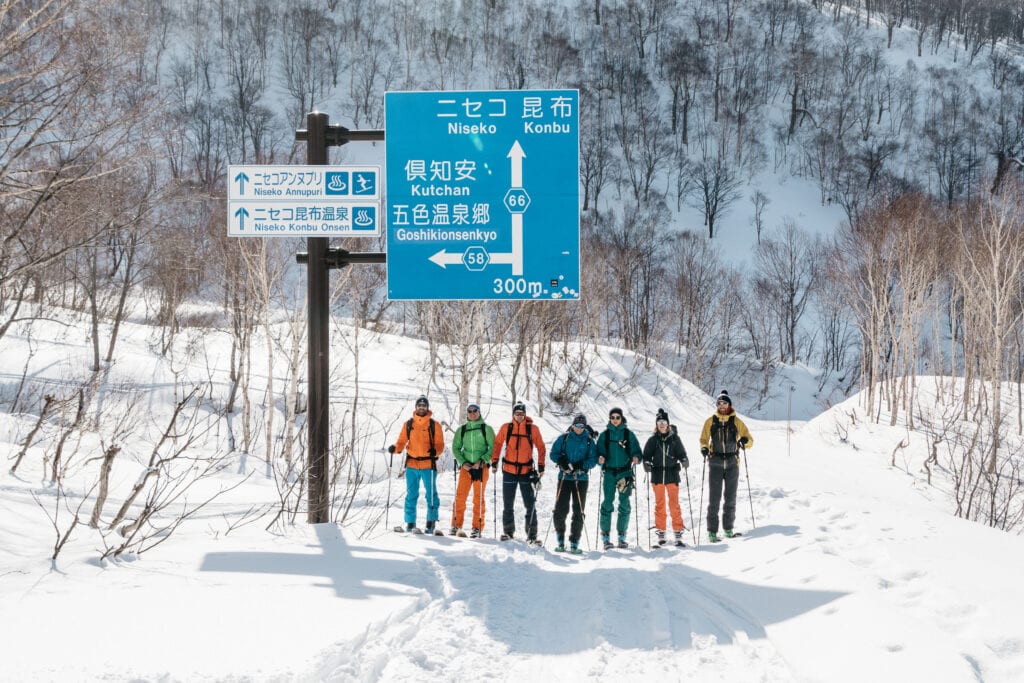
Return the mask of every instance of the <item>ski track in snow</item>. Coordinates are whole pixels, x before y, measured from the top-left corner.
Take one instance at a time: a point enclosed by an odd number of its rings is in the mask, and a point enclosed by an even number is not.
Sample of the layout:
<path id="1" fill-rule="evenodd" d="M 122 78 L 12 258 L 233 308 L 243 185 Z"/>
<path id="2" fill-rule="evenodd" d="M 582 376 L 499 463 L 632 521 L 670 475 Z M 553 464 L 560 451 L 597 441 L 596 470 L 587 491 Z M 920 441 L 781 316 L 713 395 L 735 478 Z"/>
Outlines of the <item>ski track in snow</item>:
<path id="1" fill-rule="evenodd" d="M 998 680 L 1018 674 L 1024 643 L 1015 637 L 981 639 L 971 632 L 979 610 L 959 597 L 954 588 L 932 580 L 927 569 L 905 563 L 889 551 L 890 545 L 906 541 L 906 533 L 928 540 L 937 530 L 923 518 L 896 523 L 878 518 L 871 510 L 854 510 L 837 494 L 776 487 L 768 490 L 750 487 L 756 514 L 763 525 L 720 544 L 681 549 L 589 551 L 577 558 L 545 549 L 528 547 L 521 541 L 385 536 L 386 543 L 422 555 L 415 561 L 415 597 L 406 608 L 371 624 L 360 637 L 334 646 L 312 673 L 325 681 L 407 680 L 412 678 L 522 680 L 544 671 L 545 680 L 668 678 L 672 680 L 858 680 L 860 671 L 792 669 L 784 653 L 795 645 L 772 635 L 778 623 L 816 609 L 815 619 L 843 630 L 848 609 L 898 615 L 892 624 L 856 637 L 869 640 L 878 651 L 911 667 L 920 667 L 916 628 L 949 638 L 949 657 L 933 664 L 955 680 Z M 865 585 L 852 601 L 829 589 L 843 583 L 835 577 Z M 777 576 L 799 576 L 798 586 L 779 588 L 780 598 L 771 593 Z M 747 519 L 746 496 L 739 497 L 738 523 Z M 802 561 L 817 554 L 833 569 L 823 574 L 822 560 Z M 1007 665 L 1005 670 L 993 670 L 993 656 Z M 803 564 L 819 570 L 801 573 L 792 568 Z M 640 504 L 641 525 L 648 520 L 644 503 Z"/>
<path id="2" fill-rule="evenodd" d="M 630 553 L 614 552 L 605 557 L 593 550 L 582 558 L 572 558 L 511 542 L 422 539 L 437 546 L 424 548 L 427 558 L 416 563 L 416 568 L 431 577 L 411 606 L 374 625 L 358 639 L 337 645 L 337 654 L 327 657 L 316 673 L 325 680 L 395 680 L 426 676 L 455 680 L 467 678 L 509 680 L 534 675 L 541 664 L 548 680 L 576 680 L 585 675 L 620 678 L 658 675 L 680 680 L 706 680 L 710 671 L 723 678 L 744 677 L 767 670 L 773 673 L 764 680 L 783 681 L 795 679 L 764 634 L 764 625 L 735 602 L 697 579 L 684 563 L 686 550 L 660 562 L 641 550 Z M 742 656 L 721 656 L 720 644 L 737 647 Z M 539 576 L 546 572 L 565 574 L 564 581 L 552 582 Z M 499 585 L 492 580 L 495 575 L 504 577 Z"/>

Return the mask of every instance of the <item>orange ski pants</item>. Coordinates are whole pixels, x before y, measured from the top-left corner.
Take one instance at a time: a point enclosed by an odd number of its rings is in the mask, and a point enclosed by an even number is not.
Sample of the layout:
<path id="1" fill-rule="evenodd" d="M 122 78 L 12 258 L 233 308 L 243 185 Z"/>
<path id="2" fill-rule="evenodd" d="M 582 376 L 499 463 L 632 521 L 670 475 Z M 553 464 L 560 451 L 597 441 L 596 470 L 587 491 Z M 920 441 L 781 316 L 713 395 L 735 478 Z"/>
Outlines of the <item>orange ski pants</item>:
<path id="1" fill-rule="evenodd" d="M 685 528 L 679 503 L 678 484 L 671 483 L 667 484 L 652 484 L 655 499 L 654 512 L 654 523 L 657 530 L 666 530 L 666 496 L 668 500 L 668 509 L 672 519 L 673 530 L 682 532 Z"/>
<path id="2" fill-rule="evenodd" d="M 452 521 L 452 526 L 456 528 L 462 528 L 464 520 L 468 496 L 471 490 L 473 494 L 473 505 L 471 521 L 472 529 L 484 530 L 485 514 L 485 499 L 486 489 L 489 473 L 489 468 L 485 466 L 482 469 L 482 478 L 478 481 L 472 481 L 471 470 L 459 469 L 455 499 L 455 504 Z"/>

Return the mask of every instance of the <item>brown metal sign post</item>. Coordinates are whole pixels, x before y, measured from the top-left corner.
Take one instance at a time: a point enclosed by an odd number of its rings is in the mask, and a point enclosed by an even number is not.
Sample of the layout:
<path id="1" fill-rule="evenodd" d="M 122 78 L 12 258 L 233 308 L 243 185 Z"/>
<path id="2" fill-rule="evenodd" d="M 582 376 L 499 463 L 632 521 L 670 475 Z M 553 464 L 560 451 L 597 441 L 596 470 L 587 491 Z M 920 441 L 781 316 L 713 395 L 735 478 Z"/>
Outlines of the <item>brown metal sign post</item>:
<path id="1" fill-rule="evenodd" d="M 329 290 L 328 269 L 345 267 L 351 263 L 386 263 L 386 253 L 350 253 L 342 249 L 331 249 L 328 237 L 307 237 L 307 253 L 297 254 L 297 262 L 307 264 L 308 338 L 308 410 L 307 417 L 308 439 L 307 469 L 308 485 L 308 522 L 313 524 L 330 522 L 329 424 L 330 420 L 329 384 Z M 307 129 L 296 130 L 296 140 L 307 142 L 307 165 L 324 165 L 328 164 L 328 147 L 342 145 L 350 141 L 384 141 L 384 130 L 351 131 L 342 126 L 330 126 L 328 114 L 316 111 L 307 114 Z"/>

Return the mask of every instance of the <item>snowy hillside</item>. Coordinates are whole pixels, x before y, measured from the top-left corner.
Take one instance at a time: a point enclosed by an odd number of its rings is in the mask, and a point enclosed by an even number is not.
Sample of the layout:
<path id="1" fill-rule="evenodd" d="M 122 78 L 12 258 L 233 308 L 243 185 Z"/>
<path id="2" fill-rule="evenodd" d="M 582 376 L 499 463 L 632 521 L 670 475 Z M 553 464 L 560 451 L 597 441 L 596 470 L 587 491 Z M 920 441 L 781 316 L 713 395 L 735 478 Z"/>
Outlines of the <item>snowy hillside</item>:
<path id="1" fill-rule="evenodd" d="M 649 551 L 647 488 L 638 490 L 639 549 L 594 551 L 597 498 L 590 496 L 581 558 L 552 553 L 553 533 L 548 533 L 555 484 L 546 478 L 539 496 L 544 549 L 493 539 L 491 491 L 483 540 L 402 536 L 382 530 L 383 504 L 390 494 L 392 522 L 399 518 L 403 479 L 377 478 L 360 492 L 346 526 L 297 524 L 272 535 L 263 530 L 269 518 L 242 525 L 246 510 L 278 499 L 256 458 L 248 458 L 249 479 L 238 473 L 238 459 L 203 485 L 205 491 L 242 484 L 201 510 L 163 544 L 144 553 L 98 563 L 102 543 L 97 532 L 80 526 L 51 568 L 54 489 L 46 484 L 39 450 L 31 451 L 15 476 L 4 473 L 0 486 L 0 643 L 0 679 L 5 680 L 442 680 L 520 680 L 541 675 L 547 680 L 1014 681 L 1024 676 L 1024 591 L 1018 578 L 1024 539 L 951 517 L 945 483 L 925 486 L 918 470 L 887 466 L 899 429 L 848 424 L 855 398 L 807 424 L 748 420 L 756 441 L 747 458 L 750 479 L 741 478 L 737 521 L 745 536 L 712 546 Z M 611 404 L 624 406 L 631 425 L 645 439 L 658 406 L 667 408 L 690 451 L 689 500 L 682 499 L 687 526 L 696 527 L 703 474 L 695 440 L 712 401 L 666 370 L 636 368 L 632 355 L 606 350 L 589 357 L 595 380 L 581 403 L 594 424 L 602 424 Z M 361 349 L 367 405 L 379 415 L 406 416 L 425 378 L 417 373 L 427 351 L 414 341 L 365 335 Z M 135 368 L 147 409 L 157 423 L 172 409 L 165 364 L 146 350 L 146 327 L 129 328 L 125 342 L 145 374 Z M 33 344 L 30 378 L 55 385 L 85 347 L 70 330 L 64 337 Z M 5 415 L 1 433 L 4 453 L 16 453 L 29 419 Z M 127 448 L 114 481 L 137 478 L 142 443 Z M 484 406 L 493 425 L 507 420 L 508 408 L 495 384 Z M 537 420 L 549 444 L 567 420 L 549 414 Z M 451 472 L 441 473 L 442 527 L 452 501 Z M 384 453 L 374 446 L 358 456 L 383 474 Z M 89 482 L 68 477 L 69 497 L 75 501 Z M 434 392 L 436 412 L 448 411 L 442 393 Z M 220 353 L 214 336 L 206 338 L 211 359 Z M 838 437 L 835 424 L 847 424 L 845 442 Z M 630 522 L 629 539 L 635 543 L 637 522 Z M 380 420 L 360 417 L 370 431 Z"/>

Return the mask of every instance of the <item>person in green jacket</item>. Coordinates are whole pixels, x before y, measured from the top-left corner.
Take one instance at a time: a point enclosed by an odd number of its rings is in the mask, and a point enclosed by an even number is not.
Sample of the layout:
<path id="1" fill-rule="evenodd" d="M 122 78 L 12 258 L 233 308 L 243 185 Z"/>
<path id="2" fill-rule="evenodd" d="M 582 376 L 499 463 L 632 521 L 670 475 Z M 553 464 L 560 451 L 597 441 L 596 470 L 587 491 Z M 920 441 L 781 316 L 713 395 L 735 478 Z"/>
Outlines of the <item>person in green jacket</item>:
<path id="1" fill-rule="evenodd" d="M 631 510 L 630 497 L 635 486 L 635 479 L 633 467 L 639 463 L 642 457 L 642 451 L 637 437 L 626 425 L 626 421 L 622 409 L 615 407 L 609 411 L 609 423 L 597 440 L 598 463 L 602 468 L 602 503 L 600 509 L 600 527 L 604 549 L 613 548 L 610 538 L 611 518 L 614 506 L 616 491 L 618 495 L 618 515 L 616 527 L 618 534 L 618 548 L 628 548 L 626 536 Z"/>
<path id="2" fill-rule="evenodd" d="M 484 527 L 485 515 L 485 493 L 489 470 L 488 467 L 494 443 L 494 431 L 482 418 L 479 405 L 471 403 L 466 407 L 467 421 L 456 430 L 452 445 L 452 451 L 459 469 L 450 534 L 462 537 L 466 536 L 463 525 L 468 494 L 473 491 L 472 529 L 470 538 L 479 538 Z"/>

